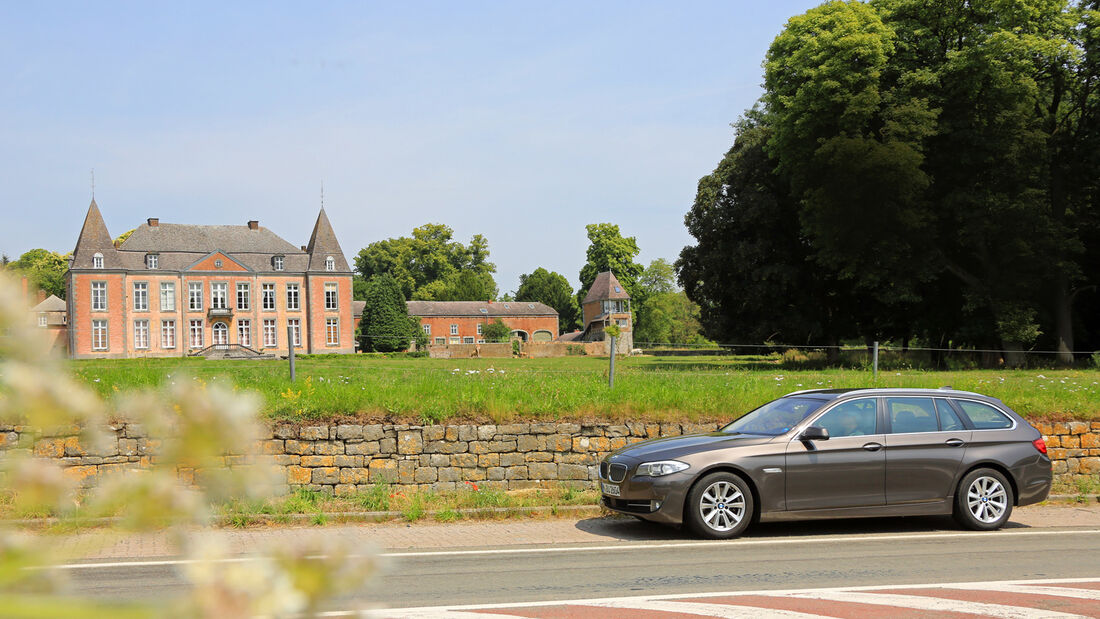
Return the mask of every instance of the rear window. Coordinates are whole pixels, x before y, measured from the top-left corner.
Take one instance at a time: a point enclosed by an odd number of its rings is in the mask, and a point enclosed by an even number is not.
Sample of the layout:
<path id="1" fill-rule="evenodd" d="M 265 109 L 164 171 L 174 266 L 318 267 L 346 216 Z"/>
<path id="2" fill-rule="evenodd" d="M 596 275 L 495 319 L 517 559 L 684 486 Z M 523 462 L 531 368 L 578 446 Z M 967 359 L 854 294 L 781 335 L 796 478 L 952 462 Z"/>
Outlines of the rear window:
<path id="1" fill-rule="evenodd" d="M 974 429 L 1004 429 L 1012 427 L 1013 422 L 1003 413 L 991 406 L 977 402 L 961 400 L 953 400 L 962 410 L 965 415 L 969 418 Z"/>
<path id="2" fill-rule="evenodd" d="M 950 405 L 946 400 L 937 399 L 936 404 L 939 414 L 939 418 L 941 430 L 946 431 L 958 431 L 964 429 L 964 425 Z"/>
<path id="3" fill-rule="evenodd" d="M 908 397 L 889 397 L 885 400 L 892 433 L 938 432 L 938 424 L 934 404 L 932 398 Z"/>

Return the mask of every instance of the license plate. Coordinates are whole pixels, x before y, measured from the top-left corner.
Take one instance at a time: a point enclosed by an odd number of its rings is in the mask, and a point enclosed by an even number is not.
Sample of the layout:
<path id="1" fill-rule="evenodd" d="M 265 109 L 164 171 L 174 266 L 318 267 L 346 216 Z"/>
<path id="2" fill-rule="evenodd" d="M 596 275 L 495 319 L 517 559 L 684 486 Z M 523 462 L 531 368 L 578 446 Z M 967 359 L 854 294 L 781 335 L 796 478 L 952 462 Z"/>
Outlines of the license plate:
<path id="1" fill-rule="evenodd" d="M 620 487 L 617 485 L 604 482 L 600 484 L 601 486 L 603 494 L 616 497 L 620 496 Z"/>

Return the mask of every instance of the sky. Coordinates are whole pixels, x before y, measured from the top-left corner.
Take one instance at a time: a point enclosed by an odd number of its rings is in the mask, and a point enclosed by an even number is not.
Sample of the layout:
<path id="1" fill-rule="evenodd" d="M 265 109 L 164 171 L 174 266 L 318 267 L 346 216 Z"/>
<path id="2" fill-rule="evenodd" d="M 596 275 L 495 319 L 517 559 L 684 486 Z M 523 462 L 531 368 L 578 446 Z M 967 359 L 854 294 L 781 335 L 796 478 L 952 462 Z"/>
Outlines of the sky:
<path id="1" fill-rule="evenodd" d="M 724 2 L 230 2 L 7 2 L 0 11 L 0 251 L 14 259 L 30 248 L 72 251 L 93 192 L 111 234 L 116 236 L 154 216 L 171 223 L 240 224 L 255 218 L 294 245 L 307 244 L 324 193 L 324 205 L 348 260 L 372 241 L 411 234 L 412 229 L 429 222 L 447 224 L 463 244 L 479 232 L 487 237 L 501 293 L 518 289 L 520 275 L 541 267 L 563 274 L 575 288 L 585 259 L 587 223 L 611 222 L 638 241 L 642 265 L 660 257 L 672 261 L 693 240 L 682 223 L 701 177 L 711 172 L 734 141 L 731 123 L 761 95 L 763 55 L 788 18 L 819 3 L 728 0 Z"/>

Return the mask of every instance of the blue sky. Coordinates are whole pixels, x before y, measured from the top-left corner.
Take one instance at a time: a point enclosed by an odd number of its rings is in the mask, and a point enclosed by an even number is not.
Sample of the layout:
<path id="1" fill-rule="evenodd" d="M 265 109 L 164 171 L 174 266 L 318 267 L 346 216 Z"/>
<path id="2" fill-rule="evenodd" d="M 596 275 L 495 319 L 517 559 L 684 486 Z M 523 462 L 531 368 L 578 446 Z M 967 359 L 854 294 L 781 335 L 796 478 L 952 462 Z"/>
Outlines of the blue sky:
<path id="1" fill-rule="evenodd" d="M 95 168 L 95 194 L 111 234 L 117 235 L 155 216 L 172 223 L 239 224 L 254 218 L 294 244 L 306 244 L 325 185 L 325 205 L 348 259 L 373 240 L 404 235 L 427 221 L 448 224 L 462 243 L 478 232 L 487 235 L 501 292 L 517 289 L 519 276 L 541 266 L 564 274 L 575 287 L 587 244 L 585 224 L 612 221 L 641 246 L 640 262 L 674 258 L 692 239 L 682 224 L 699 178 L 712 170 L 733 141 L 732 122 L 759 97 L 763 54 L 786 20 L 818 2 L 724 2 L 637 2 L 151 3 L 5 3 L 0 12 L 0 250 L 14 258 L 33 246 L 71 252 L 90 198 L 90 169 Z"/>

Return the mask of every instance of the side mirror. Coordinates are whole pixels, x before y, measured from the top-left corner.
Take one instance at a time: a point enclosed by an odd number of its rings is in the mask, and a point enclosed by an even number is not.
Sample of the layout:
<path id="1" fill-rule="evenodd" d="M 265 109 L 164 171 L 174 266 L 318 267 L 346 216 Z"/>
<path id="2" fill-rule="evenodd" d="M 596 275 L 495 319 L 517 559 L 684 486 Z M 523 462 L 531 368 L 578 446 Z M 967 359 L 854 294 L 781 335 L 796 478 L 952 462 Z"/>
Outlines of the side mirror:
<path id="1" fill-rule="evenodd" d="M 809 426 L 799 435 L 799 440 L 804 441 L 829 440 L 829 434 L 827 429 L 816 426 Z"/>

